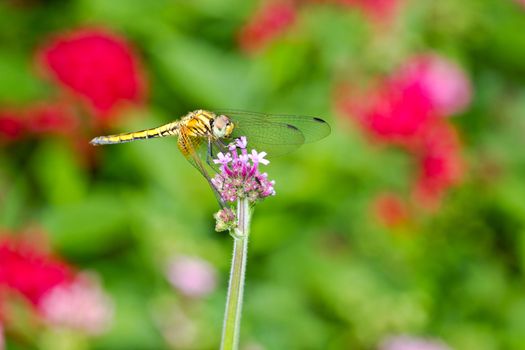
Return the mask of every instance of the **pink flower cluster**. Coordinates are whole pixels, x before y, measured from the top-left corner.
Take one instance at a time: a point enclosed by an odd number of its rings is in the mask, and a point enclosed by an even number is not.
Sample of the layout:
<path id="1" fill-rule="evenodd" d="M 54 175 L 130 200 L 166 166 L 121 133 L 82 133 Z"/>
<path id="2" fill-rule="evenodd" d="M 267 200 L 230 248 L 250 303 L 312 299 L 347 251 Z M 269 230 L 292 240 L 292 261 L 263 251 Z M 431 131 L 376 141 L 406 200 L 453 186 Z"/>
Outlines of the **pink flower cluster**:
<path id="1" fill-rule="evenodd" d="M 268 180 L 268 173 L 260 173 L 259 168 L 260 164 L 266 165 L 270 162 L 265 158 L 266 152 L 258 153 L 255 149 L 248 153 L 247 150 L 247 141 L 246 137 L 242 137 L 234 141 L 229 147 L 229 153 L 225 154 L 221 152 L 217 154 L 217 159 L 214 159 L 214 163 L 220 165 L 220 172 L 212 180 L 212 182 L 224 201 L 234 203 L 240 198 L 247 198 L 251 203 L 275 194 L 274 186 L 275 182 Z"/>
<path id="2" fill-rule="evenodd" d="M 387 78 L 375 84 L 373 89 L 363 94 L 346 87 L 341 90 L 338 99 L 338 106 L 341 111 L 360 126 L 372 139 L 381 143 L 397 145 L 407 150 L 415 159 L 418 166 L 417 177 L 413 186 L 413 197 L 430 208 L 436 208 L 446 190 L 460 181 L 464 172 L 464 163 L 461 154 L 461 144 L 455 128 L 446 118 L 464 111 L 470 102 L 471 96 L 471 87 L 467 76 L 457 65 L 442 57 L 433 54 L 414 57 Z"/>
<path id="3" fill-rule="evenodd" d="M 240 31 L 238 38 L 241 49 L 246 52 L 250 53 L 258 51 L 267 46 L 273 40 L 285 32 L 288 28 L 292 26 L 296 19 L 297 13 L 296 7 L 291 2 L 283 1 L 285 2 L 276 1 L 272 2 L 265 2 L 261 8 L 257 11 L 243 27 Z"/>
<path id="4" fill-rule="evenodd" d="M 33 307 L 34 314 L 50 325 L 72 328 L 90 334 L 98 334 L 106 330 L 111 320 L 112 310 L 112 304 L 95 280 L 89 280 L 82 274 L 77 273 L 73 268 L 56 257 L 19 238 L 5 236 L 0 239 L 0 296 L 4 296 L 0 301 L 0 310 L 4 310 L 3 303 L 9 303 L 9 295 L 14 294 L 28 301 Z M 3 313 L 0 317 L 0 323 L 8 325 L 11 315 Z"/>

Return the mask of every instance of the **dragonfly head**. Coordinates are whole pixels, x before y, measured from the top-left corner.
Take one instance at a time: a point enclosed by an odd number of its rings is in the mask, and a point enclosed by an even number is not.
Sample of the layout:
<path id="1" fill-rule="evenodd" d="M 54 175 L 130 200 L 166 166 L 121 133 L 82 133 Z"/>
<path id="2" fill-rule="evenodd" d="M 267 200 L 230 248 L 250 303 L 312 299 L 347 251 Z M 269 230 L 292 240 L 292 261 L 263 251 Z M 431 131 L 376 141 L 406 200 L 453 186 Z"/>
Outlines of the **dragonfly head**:
<path id="1" fill-rule="evenodd" d="M 234 123 L 230 120 L 230 118 L 224 115 L 218 115 L 214 120 L 212 128 L 213 135 L 217 138 L 222 138 L 229 137 L 233 131 L 234 127 Z"/>

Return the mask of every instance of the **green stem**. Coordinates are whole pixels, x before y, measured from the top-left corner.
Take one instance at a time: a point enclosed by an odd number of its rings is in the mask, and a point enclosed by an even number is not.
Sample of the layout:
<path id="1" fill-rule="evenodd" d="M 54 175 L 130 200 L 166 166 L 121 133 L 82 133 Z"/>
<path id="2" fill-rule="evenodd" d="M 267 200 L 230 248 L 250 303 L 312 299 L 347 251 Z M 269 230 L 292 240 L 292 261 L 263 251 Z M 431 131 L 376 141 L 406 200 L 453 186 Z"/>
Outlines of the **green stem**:
<path id="1" fill-rule="evenodd" d="M 239 199 L 237 203 L 237 227 L 232 234 L 234 241 L 233 256 L 231 268 L 227 299 L 223 327 L 221 346 L 220 350 L 234 350 L 238 349 L 242 305 L 245 274 L 247 258 L 247 248 L 249 232 L 249 226 L 251 215 L 249 203 L 247 199 Z"/>

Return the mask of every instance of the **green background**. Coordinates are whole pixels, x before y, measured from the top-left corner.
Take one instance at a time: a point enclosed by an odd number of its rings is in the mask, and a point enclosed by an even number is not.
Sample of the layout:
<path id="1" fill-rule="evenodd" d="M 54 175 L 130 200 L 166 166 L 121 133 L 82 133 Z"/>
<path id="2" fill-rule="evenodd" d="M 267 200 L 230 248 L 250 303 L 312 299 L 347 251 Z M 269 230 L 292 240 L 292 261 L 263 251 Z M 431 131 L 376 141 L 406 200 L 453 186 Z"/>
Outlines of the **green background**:
<path id="1" fill-rule="evenodd" d="M 240 0 L 147 1 L 115 0 L 34 1 L 0 2 L 0 104 L 21 105 L 53 95 L 54 91 L 34 74 L 33 51 L 51 34 L 86 25 L 105 26 L 126 37 L 140 54 L 149 82 L 148 106 L 128 113 L 114 131 L 134 130 L 171 121 L 194 109 L 230 108 L 322 116 L 332 125 L 331 137 L 273 161 L 266 169 L 276 182 L 277 195 L 258 205 L 253 218 L 242 329 L 243 349 L 287 349 L 375 349 L 388 334 L 407 334 L 440 338 L 457 350 L 525 349 L 525 154 L 523 146 L 525 127 L 525 9 L 511 0 L 413 1 L 404 6 L 390 29 L 377 32 L 359 12 L 328 5 L 303 6 L 293 27 L 260 52 L 249 56 L 239 49 L 235 36 L 259 4 Z M 97 164 L 88 168 L 63 139 L 50 137 L 14 147 L 0 148 L 0 227 L 16 231 L 34 223 L 44 228 L 57 252 L 77 267 L 97 271 L 116 305 L 116 319 L 110 331 L 101 337 L 71 340 L 69 335 L 47 333 L 37 342 L 42 349 L 168 349 L 155 320 L 172 312 L 183 312 L 197 329 L 194 337 L 174 349 L 216 349 L 220 336 L 232 242 L 227 233 L 215 233 L 212 215 L 218 207 L 206 183 L 179 153 L 174 139 L 153 140 L 100 149 Z M 355 78 L 389 72 L 415 52 L 436 51 L 462 64 L 473 84 L 473 100 L 467 112 L 452 119 L 462 138 L 469 170 L 462 185 L 450 190 L 439 211 L 432 214 L 417 212 L 411 225 L 395 229 L 384 228 L 370 210 L 374 197 L 386 190 L 408 193 L 415 164 L 399 149 L 373 147 L 357 128 L 334 110 L 334 87 L 343 80 L 359 85 Z M 218 270 L 219 288 L 209 297 L 190 301 L 172 289 L 164 277 L 165 260 L 178 254 L 194 255 L 210 261 Z M 8 348 L 25 348 L 10 338 Z M 487 176 L 490 166 L 499 170 Z"/>

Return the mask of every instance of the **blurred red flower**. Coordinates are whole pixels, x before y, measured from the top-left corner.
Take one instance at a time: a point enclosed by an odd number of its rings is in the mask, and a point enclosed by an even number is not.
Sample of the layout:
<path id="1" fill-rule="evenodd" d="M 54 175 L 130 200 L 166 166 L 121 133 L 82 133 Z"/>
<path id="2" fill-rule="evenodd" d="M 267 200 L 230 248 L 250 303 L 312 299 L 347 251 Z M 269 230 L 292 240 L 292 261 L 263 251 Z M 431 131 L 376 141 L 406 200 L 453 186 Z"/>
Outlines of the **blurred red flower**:
<path id="1" fill-rule="evenodd" d="M 29 107 L 26 113 L 26 122 L 28 131 L 35 134 L 51 134 L 73 135 L 78 131 L 79 121 L 72 110 L 70 106 L 58 103 L 40 103 Z"/>
<path id="2" fill-rule="evenodd" d="M 18 292 L 34 304 L 37 305 L 45 294 L 53 288 L 60 284 L 70 281 L 73 276 L 73 271 L 69 266 L 57 258 L 39 250 L 31 244 L 12 238 L 2 237 L 0 240 L 0 288 L 7 288 Z"/>
<path id="3" fill-rule="evenodd" d="M 20 139 L 24 134 L 25 130 L 25 126 L 24 119 L 17 113 L 13 111 L 9 111 L 0 111 L 0 141 L 14 141 Z"/>
<path id="4" fill-rule="evenodd" d="M 241 49 L 246 52 L 251 53 L 261 50 L 277 37 L 282 34 L 295 22 L 297 9 L 291 2 L 265 2 L 261 8 L 257 11 L 243 27 L 240 31 L 238 39 Z"/>
<path id="5" fill-rule="evenodd" d="M 382 193 L 373 200 L 373 210 L 375 217 L 379 220 L 381 224 L 389 228 L 395 228 L 407 223 L 409 219 L 409 211 L 406 203 L 401 197 L 393 193 Z"/>
<path id="6" fill-rule="evenodd" d="M 133 102 L 137 103 L 143 101 L 145 93 L 145 84 L 137 55 L 123 38 L 104 30 L 94 29 L 84 29 L 54 37 L 38 54 L 39 62 L 44 72 L 75 95 L 87 100 L 97 116 L 107 119 L 118 105 L 124 102 Z"/>
<path id="7" fill-rule="evenodd" d="M 112 301 L 102 288 L 95 275 L 77 272 L 74 268 L 37 246 L 43 237 L 34 236 L 23 239 L 19 237 L 10 236 L 0 237 L 0 296 L 4 296 L 0 301 L 0 320 L 8 324 L 11 319 L 8 307 L 11 300 L 8 295 L 20 296 L 31 303 L 34 307 L 32 314 L 44 320 L 51 326 L 59 326 L 79 330 L 88 334 L 100 334 L 107 330 L 113 318 L 113 305 Z"/>
<path id="8" fill-rule="evenodd" d="M 427 130 L 424 137 L 420 155 L 418 157 L 419 173 L 413 188 L 413 195 L 416 202 L 424 205 L 428 208 L 433 209 L 437 208 L 443 196 L 449 188 L 459 183 L 464 176 L 465 170 L 465 165 L 461 153 L 461 145 L 456 131 L 453 126 L 443 121 L 436 121 Z"/>
<path id="9" fill-rule="evenodd" d="M 70 105 L 58 102 L 37 102 L 22 108 L 13 108 L 8 111 L 0 111 L 0 140 L 15 141 L 27 136 L 39 136 L 45 134 L 51 134 L 67 136 L 78 136 L 79 131 L 79 121 Z"/>

